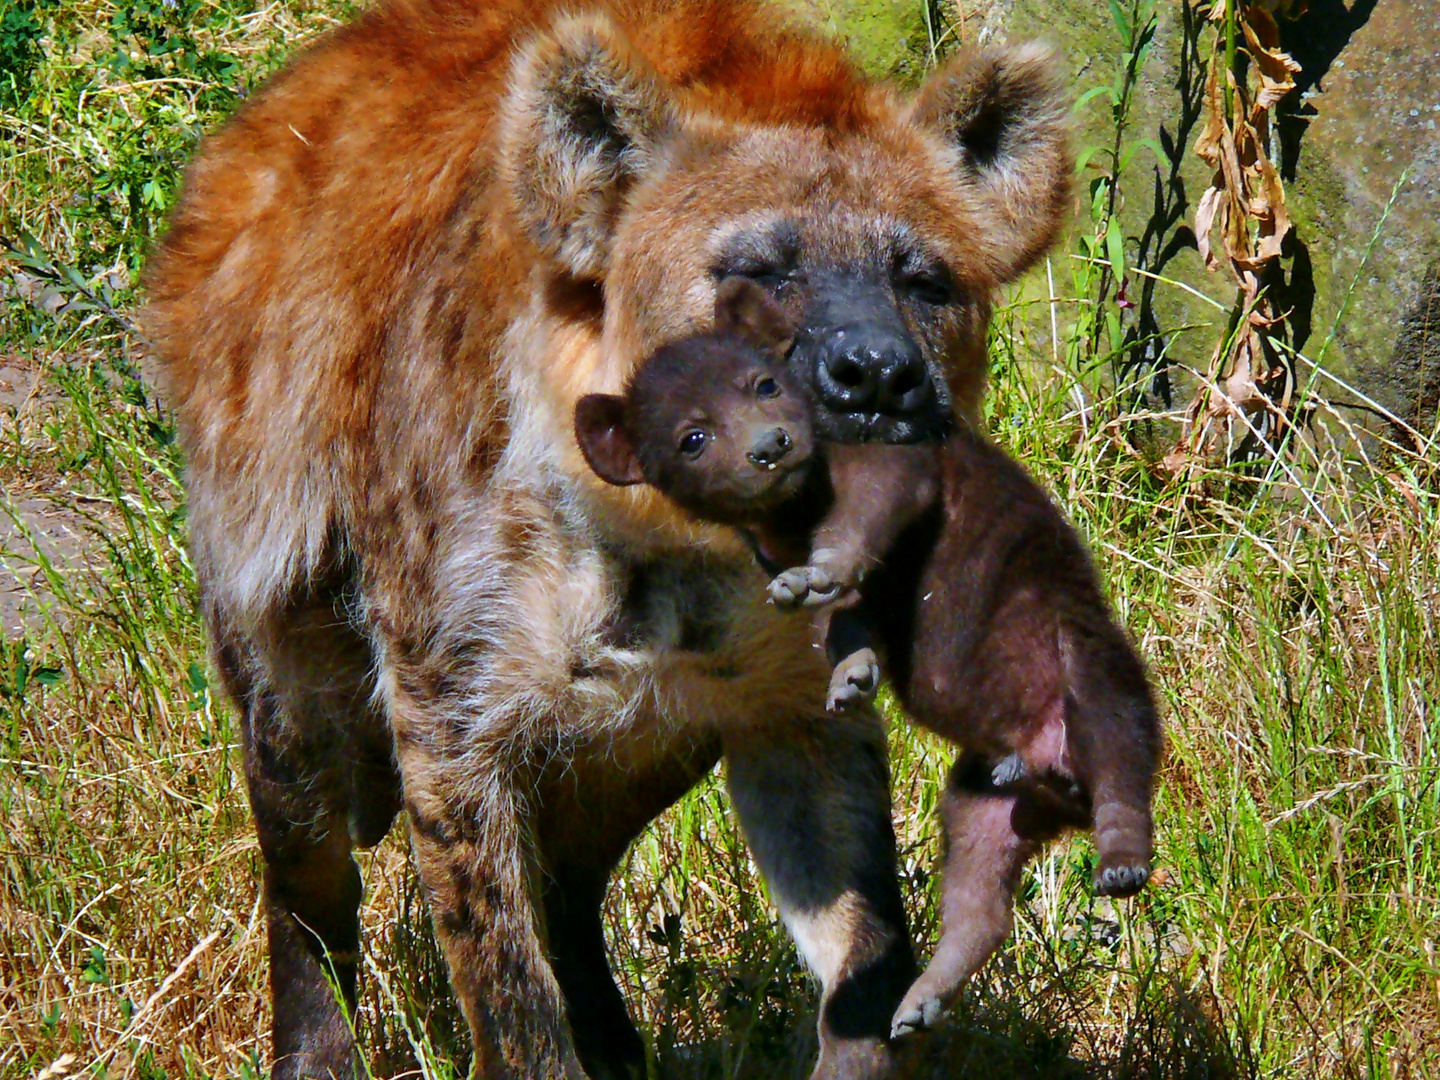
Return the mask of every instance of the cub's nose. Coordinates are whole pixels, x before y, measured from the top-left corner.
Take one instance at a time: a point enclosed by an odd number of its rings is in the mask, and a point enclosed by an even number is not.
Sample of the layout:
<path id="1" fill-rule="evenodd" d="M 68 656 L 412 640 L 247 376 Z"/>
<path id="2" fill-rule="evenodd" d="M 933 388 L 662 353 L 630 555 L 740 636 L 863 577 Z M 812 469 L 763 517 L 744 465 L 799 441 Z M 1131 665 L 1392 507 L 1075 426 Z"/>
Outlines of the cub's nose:
<path id="1" fill-rule="evenodd" d="M 771 469 L 791 451 L 794 441 L 785 429 L 777 427 L 764 432 L 757 437 L 746 456 L 757 468 Z"/>

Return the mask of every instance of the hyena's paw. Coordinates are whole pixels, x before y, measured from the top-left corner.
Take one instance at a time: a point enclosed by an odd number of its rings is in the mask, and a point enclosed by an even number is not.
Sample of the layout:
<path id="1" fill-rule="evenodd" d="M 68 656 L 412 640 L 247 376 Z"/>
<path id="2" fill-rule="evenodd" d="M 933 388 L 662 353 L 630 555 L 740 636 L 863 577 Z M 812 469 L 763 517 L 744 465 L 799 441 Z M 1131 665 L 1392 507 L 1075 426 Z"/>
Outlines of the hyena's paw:
<path id="1" fill-rule="evenodd" d="M 808 607 L 818 607 L 833 602 L 845 588 L 845 583 L 836 579 L 824 564 L 811 564 L 786 570 L 773 579 L 768 588 L 771 601 L 781 608 Z"/>
<path id="2" fill-rule="evenodd" d="M 1025 763 L 1019 753 L 1012 753 L 997 764 L 992 771 L 991 778 L 992 783 L 995 787 L 1004 788 L 1019 782 L 1026 774 Z"/>
<path id="3" fill-rule="evenodd" d="M 880 679 L 880 670 L 876 654 L 868 648 L 858 650 L 842 660 L 833 671 L 826 703 L 827 711 L 837 711 L 851 707 L 874 698 Z"/>
<path id="4" fill-rule="evenodd" d="M 1151 870 L 1148 862 L 1136 860 L 1118 860 L 1114 862 L 1103 861 L 1096 871 L 1094 878 L 1094 885 L 1096 893 L 1102 896 L 1122 898 L 1136 895 L 1147 883 L 1151 875 Z"/>

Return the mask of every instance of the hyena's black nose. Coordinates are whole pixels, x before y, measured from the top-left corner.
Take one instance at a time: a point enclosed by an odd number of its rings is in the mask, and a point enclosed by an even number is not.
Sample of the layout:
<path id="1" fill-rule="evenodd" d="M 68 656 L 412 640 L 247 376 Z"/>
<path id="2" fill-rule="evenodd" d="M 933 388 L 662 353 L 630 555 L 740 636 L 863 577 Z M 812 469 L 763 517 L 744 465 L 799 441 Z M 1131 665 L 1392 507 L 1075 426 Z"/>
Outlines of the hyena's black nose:
<path id="1" fill-rule="evenodd" d="M 785 429 L 777 427 L 764 432 L 757 437 L 747 455 L 748 459 L 759 468 L 768 469 L 772 468 L 789 453 L 793 446 L 793 440 Z"/>
<path id="2" fill-rule="evenodd" d="M 816 387 L 823 403 L 835 412 L 856 413 L 880 413 L 892 416 L 915 414 L 929 404 L 933 389 L 926 366 L 917 346 L 909 337 L 889 327 L 863 323 L 838 326 L 827 334 L 816 369 Z"/>

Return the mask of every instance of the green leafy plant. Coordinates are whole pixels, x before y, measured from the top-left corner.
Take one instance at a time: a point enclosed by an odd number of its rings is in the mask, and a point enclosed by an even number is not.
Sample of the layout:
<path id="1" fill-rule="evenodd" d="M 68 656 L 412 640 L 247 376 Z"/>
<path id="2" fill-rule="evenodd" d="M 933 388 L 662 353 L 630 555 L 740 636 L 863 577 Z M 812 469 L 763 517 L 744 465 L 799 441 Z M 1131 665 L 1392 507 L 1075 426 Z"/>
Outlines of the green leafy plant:
<path id="1" fill-rule="evenodd" d="M 43 56 L 42 41 L 45 35 L 44 16 L 56 0 L 0 0 L 0 106 L 18 104 L 28 97 L 35 70 Z"/>
<path id="2" fill-rule="evenodd" d="M 1117 214 L 1122 202 L 1122 180 L 1137 152 L 1148 148 L 1160 161 L 1165 155 L 1154 138 L 1130 136 L 1130 116 L 1139 76 L 1152 46 L 1157 24 L 1154 0 L 1133 0 L 1127 5 L 1109 0 L 1109 8 L 1122 51 L 1112 80 L 1080 94 L 1075 107 L 1078 113 L 1094 100 L 1104 100 L 1109 106 L 1113 136 L 1109 145 L 1088 145 L 1077 156 L 1076 170 L 1081 177 L 1094 172 L 1087 184 L 1089 228 L 1077 237 L 1084 260 L 1075 268 L 1075 295 L 1086 298 L 1086 307 L 1068 345 L 1067 362 L 1073 370 L 1084 371 L 1098 360 L 1119 374 L 1119 361 L 1127 344 L 1123 322 L 1126 310 L 1132 306 L 1126 295 L 1126 240 Z"/>

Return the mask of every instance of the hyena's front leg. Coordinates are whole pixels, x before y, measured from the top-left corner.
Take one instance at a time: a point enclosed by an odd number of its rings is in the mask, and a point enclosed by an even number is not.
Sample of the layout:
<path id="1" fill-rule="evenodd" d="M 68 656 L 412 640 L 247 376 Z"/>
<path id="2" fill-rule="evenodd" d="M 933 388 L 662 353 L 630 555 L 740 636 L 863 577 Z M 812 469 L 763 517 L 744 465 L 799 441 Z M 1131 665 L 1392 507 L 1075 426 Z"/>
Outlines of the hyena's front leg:
<path id="1" fill-rule="evenodd" d="M 411 700 L 392 705 L 405 799 L 417 867 L 428 898 L 438 940 L 446 956 L 454 991 L 469 1024 L 474 1047 L 473 1075 L 488 1080 L 581 1080 L 584 1076 L 568 1028 L 560 985 L 549 963 L 531 887 L 539 871 L 530 845 L 525 798 L 527 768 L 510 769 L 499 747 L 468 757 L 444 736 L 431 711 L 418 709 Z"/>
<path id="2" fill-rule="evenodd" d="M 897 1059 L 888 1043 L 891 1014 L 914 974 L 914 960 L 899 890 L 883 731 L 873 712 L 862 708 L 850 713 L 777 722 L 759 730 L 747 728 L 725 739 L 729 788 L 754 856 L 808 965 L 821 981 L 820 1056 L 811 1079 L 869 1080 L 895 1075 Z"/>

